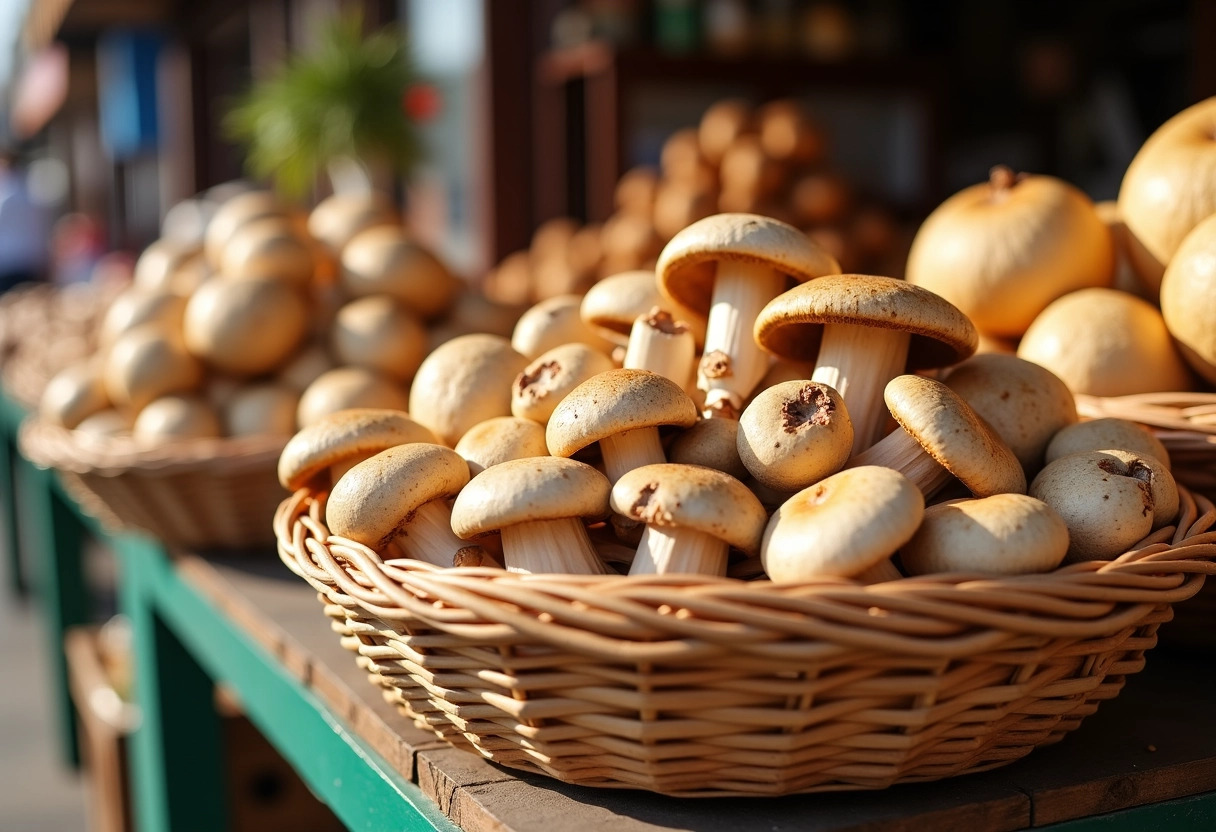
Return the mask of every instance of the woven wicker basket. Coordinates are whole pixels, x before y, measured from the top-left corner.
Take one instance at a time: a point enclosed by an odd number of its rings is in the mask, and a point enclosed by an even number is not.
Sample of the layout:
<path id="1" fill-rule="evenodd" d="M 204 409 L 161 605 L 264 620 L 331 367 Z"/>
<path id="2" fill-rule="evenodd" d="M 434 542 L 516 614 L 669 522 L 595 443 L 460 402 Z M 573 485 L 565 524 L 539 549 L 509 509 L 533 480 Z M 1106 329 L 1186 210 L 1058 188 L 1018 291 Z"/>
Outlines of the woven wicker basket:
<path id="1" fill-rule="evenodd" d="M 113 531 L 130 528 L 146 531 L 169 546 L 194 549 L 260 547 L 273 542 L 272 518 L 283 493 L 276 476 L 277 461 L 287 439 L 280 437 L 249 437 L 237 439 L 200 439 L 149 448 L 126 438 L 99 439 L 68 430 L 32 417 L 23 424 L 18 438 L 22 453 L 36 465 L 56 470 L 66 490 L 85 511 Z"/>
<path id="2" fill-rule="evenodd" d="M 496 762 L 584 785 L 643 789 L 683 796 L 768 795 L 887 786 L 992 769 L 1060 739 L 1139 670 L 1173 604 L 1193 596 L 1216 567 L 1216 511 L 1209 500 L 1184 492 L 1179 519 L 1115 561 L 1073 565 L 1049 574 L 998 579 L 957 573 L 865 586 L 843 579 L 788 586 L 701 577 L 523 576 L 485 568 L 439 569 L 414 560 L 383 560 L 369 548 L 329 535 L 323 521 L 325 495 L 301 490 L 283 503 L 274 518 L 280 557 L 315 588 L 345 643 L 404 714 L 455 746 L 473 749 Z"/>

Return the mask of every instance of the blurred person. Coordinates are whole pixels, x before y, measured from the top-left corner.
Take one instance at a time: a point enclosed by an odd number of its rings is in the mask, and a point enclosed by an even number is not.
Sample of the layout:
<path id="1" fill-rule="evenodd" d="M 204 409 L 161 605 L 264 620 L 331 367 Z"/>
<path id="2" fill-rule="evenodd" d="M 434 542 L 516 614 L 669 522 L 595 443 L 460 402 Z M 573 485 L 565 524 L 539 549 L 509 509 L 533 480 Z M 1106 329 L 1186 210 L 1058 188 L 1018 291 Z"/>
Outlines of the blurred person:
<path id="1" fill-rule="evenodd" d="M 85 213 L 73 212 L 64 215 L 55 223 L 51 232 L 51 258 L 50 271 L 52 280 L 59 285 L 89 280 L 98 261 L 106 250 L 104 234 L 97 220 Z"/>
<path id="2" fill-rule="evenodd" d="M 10 148 L 0 148 L 0 292 L 5 292 L 20 283 L 44 280 L 48 260 L 49 226 L 45 209 L 31 198 L 24 174 L 17 166 L 16 154 Z"/>

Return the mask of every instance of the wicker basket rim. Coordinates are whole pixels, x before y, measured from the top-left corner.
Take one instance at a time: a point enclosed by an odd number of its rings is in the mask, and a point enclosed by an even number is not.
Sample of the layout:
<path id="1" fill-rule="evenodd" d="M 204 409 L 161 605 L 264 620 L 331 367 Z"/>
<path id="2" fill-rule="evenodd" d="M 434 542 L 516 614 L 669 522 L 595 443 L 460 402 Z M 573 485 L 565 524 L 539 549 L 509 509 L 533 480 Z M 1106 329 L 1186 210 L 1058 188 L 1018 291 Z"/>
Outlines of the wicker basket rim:
<path id="1" fill-rule="evenodd" d="M 32 415 L 23 420 L 18 439 L 22 451 L 35 465 L 74 473 L 104 476 L 120 476 L 135 469 L 166 474 L 222 467 L 227 469 L 264 468 L 268 463 L 275 464 L 289 437 L 264 435 L 230 438 L 200 438 L 148 446 L 129 437 L 96 437 L 69 430 Z"/>
<path id="2" fill-rule="evenodd" d="M 1147 425 L 1169 433 L 1172 441 L 1190 440 L 1216 444 L 1216 393 L 1196 392 L 1158 392 L 1112 397 L 1103 397 L 1081 394 L 1075 394 L 1078 414 L 1087 418 L 1117 417 Z"/>

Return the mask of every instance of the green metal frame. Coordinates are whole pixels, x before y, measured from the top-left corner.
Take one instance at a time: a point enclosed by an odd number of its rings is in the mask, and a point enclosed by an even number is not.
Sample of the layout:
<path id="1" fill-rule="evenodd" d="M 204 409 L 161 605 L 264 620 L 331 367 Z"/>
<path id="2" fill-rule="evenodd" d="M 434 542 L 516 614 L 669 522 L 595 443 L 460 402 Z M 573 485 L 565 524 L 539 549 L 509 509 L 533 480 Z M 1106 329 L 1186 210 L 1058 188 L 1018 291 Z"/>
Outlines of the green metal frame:
<path id="1" fill-rule="evenodd" d="M 1216 795 L 1207 793 L 1190 797 L 1156 803 L 1111 813 L 1054 824 L 1043 828 L 1052 832 L 1150 832 L 1154 830 L 1168 830 L 1172 832 L 1209 832 L 1216 828 Z"/>
<path id="2" fill-rule="evenodd" d="M 29 585 L 24 566 L 18 526 L 17 491 L 15 483 L 15 467 L 20 459 L 16 446 L 17 431 L 25 412 L 8 396 L 0 391 L 0 522 L 3 526 L 3 542 L 5 565 L 5 582 L 9 592 L 16 598 L 26 598 L 29 592 Z"/>

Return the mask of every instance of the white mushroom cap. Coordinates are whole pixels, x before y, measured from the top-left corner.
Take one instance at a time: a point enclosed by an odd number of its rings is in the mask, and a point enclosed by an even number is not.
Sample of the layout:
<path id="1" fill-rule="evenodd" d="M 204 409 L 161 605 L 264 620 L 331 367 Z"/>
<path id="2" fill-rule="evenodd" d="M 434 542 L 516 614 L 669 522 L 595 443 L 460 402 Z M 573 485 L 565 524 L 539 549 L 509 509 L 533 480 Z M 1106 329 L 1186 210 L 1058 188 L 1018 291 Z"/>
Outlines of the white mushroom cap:
<path id="1" fill-rule="evenodd" d="M 837 391 L 830 386 L 812 381 L 790 381 L 768 388 L 757 395 L 740 416 L 737 443 L 739 458 L 754 478 L 766 486 L 779 491 L 792 492 L 802 489 L 841 469 L 850 456 L 854 438 L 853 427 L 843 400 Z"/>
<path id="2" fill-rule="evenodd" d="M 1068 527 L 1070 538 L 1068 562 L 1111 559 L 1125 552 L 1155 527 L 1171 521 L 1178 510 L 1178 494 L 1171 475 L 1156 459 L 1127 452 L 1106 450 L 1065 456 L 1047 465 L 1030 484 L 1029 495 L 1045 502 L 1058 512 Z"/>
<path id="3" fill-rule="evenodd" d="M 612 351 L 613 343 L 602 337 L 580 316 L 581 296 L 568 294 L 545 299 L 524 312 L 516 323 L 511 340 L 512 348 L 532 361 L 553 347 L 564 344 L 577 342 L 586 344 L 608 355 Z"/>
<path id="4" fill-rule="evenodd" d="M 673 463 L 706 467 L 720 471 L 740 480 L 747 478 L 749 473 L 739 456 L 737 444 L 740 423 L 732 419 L 711 418 L 699 420 L 674 438 L 667 450 L 668 460 Z"/>
<path id="5" fill-rule="evenodd" d="M 282 384 L 268 383 L 259 383 L 244 386 L 236 391 L 223 406 L 221 413 L 225 434 L 229 436 L 267 435 L 290 436 L 296 431 L 296 415 L 300 396 L 299 392 Z"/>
<path id="6" fill-rule="evenodd" d="M 202 381 L 203 370 L 201 363 L 189 353 L 178 338 L 168 336 L 156 326 L 141 326 L 127 332 L 116 341 L 106 357 L 103 373 L 107 396 L 117 406 L 137 411 L 154 399 L 164 395 L 195 390 Z"/>
<path id="7" fill-rule="evenodd" d="M 80 422 L 75 429 L 78 434 L 94 437 L 109 437 L 130 435 L 133 425 L 133 420 L 127 415 L 114 408 L 107 408 L 91 415 Z"/>
<path id="8" fill-rule="evenodd" d="M 528 365 L 512 384 L 511 413 L 518 417 L 532 420 L 544 425 L 560 401 L 576 387 L 593 376 L 614 368 L 611 358 L 583 343 L 570 343 L 557 346 L 545 352 Z"/>
<path id="9" fill-rule="evenodd" d="M 357 457 L 365 458 L 392 447 L 412 443 L 436 444 L 433 433 L 400 410 L 368 408 L 357 408 L 328 414 L 302 429 L 289 440 L 279 458 L 278 473 L 280 483 L 288 490 L 295 490 L 307 484 L 324 471 Z"/>
<path id="10" fill-rule="evenodd" d="M 620 345 L 627 344 L 634 322 L 638 316 L 646 314 L 656 307 L 668 312 L 675 320 L 682 321 L 692 331 L 697 344 L 703 344 L 706 325 L 704 316 L 663 297 L 658 290 L 655 274 L 652 270 L 633 270 L 605 277 L 590 288 L 582 298 L 580 305 L 580 317 L 607 340 Z"/>
<path id="11" fill-rule="evenodd" d="M 302 393 L 297 413 L 297 424 L 302 428 L 315 423 L 325 415 L 352 408 L 379 408 L 402 411 L 408 410 L 408 397 L 403 389 L 392 380 L 372 370 L 356 367 L 341 367 L 323 373 Z"/>
<path id="12" fill-rule="evenodd" d="M 438 347 L 422 362 L 411 385 L 408 410 L 417 421 L 428 426 L 446 444 L 452 445 L 474 425 L 487 419 L 511 414 L 511 383 L 527 364 L 527 359 L 513 349 L 505 338 L 481 333 L 458 337 Z"/>
<path id="13" fill-rule="evenodd" d="M 219 437 L 222 432 L 218 415 L 209 403 L 197 396 L 170 395 L 156 399 L 139 411 L 131 431 L 134 438 L 141 441 L 158 442 L 178 439 Z"/>
<path id="14" fill-rule="evenodd" d="M 351 296 L 358 297 L 375 294 L 387 294 L 395 297 L 410 310 L 423 319 L 431 319 L 443 314 L 452 304 L 463 285 L 436 256 L 407 235 L 403 229 L 389 226 L 377 226 L 357 234 L 342 251 L 341 285 Z"/>
<path id="15" fill-rule="evenodd" d="M 1049 571 L 1060 565 L 1069 547 L 1069 533 L 1064 521 L 1056 511 L 1040 500 L 1021 494 L 999 494 L 980 499 L 958 500 L 927 507 L 919 529 L 901 549 L 900 560 L 905 569 L 912 575 L 946 572 L 975 572 L 1009 575 Z"/>
<path id="16" fill-rule="evenodd" d="M 223 260 L 223 252 L 232 236 L 244 225 L 259 219 L 271 217 L 288 217 L 288 211 L 275 195 L 267 191 L 246 191 L 227 200 L 218 208 L 208 223 L 204 243 L 204 253 L 209 264 L 214 268 L 219 268 Z"/>
<path id="17" fill-rule="evenodd" d="M 100 363 L 92 360 L 67 367 L 56 374 L 47 384 L 43 391 L 38 407 L 41 417 L 69 429 L 74 429 L 85 419 L 110 407 L 110 401 L 106 391 Z"/>
<path id="18" fill-rule="evenodd" d="M 313 343 L 305 346 L 300 350 L 281 367 L 276 378 L 283 384 L 296 390 L 302 392 L 325 372 L 334 368 L 335 364 L 326 347 L 318 343 Z"/>
<path id="19" fill-rule="evenodd" d="M 1066 426 L 1053 436 L 1046 449 L 1046 462 L 1050 463 L 1062 457 L 1076 453 L 1084 453 L 1114 448 L 1154 457 L 1169 470 L 1170 466 L 1169 452 L 1160 440 L 1145 428 L 1133 422 L 1115 418 L 1101 418 Z"/>
<path id="20" fill-rule="evenodd" d="M 333 349 L 339 363 L 367 367 L 402 382 L 410 380 L 426 355 L 427 333 L 422 323 L 399 302 L 389 295 L 372 295 L 350 301 L 338 311 L 332 330 Z"/>
<path id="21" fill-rule="evenodd" d="M 379 550 L 404 531 L 420 508 L 431 501 L 455 496 L 468 482 L 468 468 L 464 460 L 451 449 L 426 443 L 413 443 L 391 447 L 355 465 L 333 487 L 326 508 L 326 523 L 331 533 Z"/>
<path id="22" fill-rule="evenodd" d="M 609 483 L 605 476 L 593 467 L 575 460 L 546 456 L 509 460 L 483 470 L 462 489 L 452 507 L 452 528 L 458 537 L 469 539 L 519 524 L 570 518 L 600 519 L 608 514 Z"/>
<path id="23" fill-rule="evenodd" d="M 1045 447 L 1054 434 L 1077 421 L 1075 401 L 1067 386 L 1048 369 L 1012 355 L 989 353 L 972 356 L 952 369 L 944 382 L 960 396 L 991 426 L 1015 454 L 1028 477 L 1042 466 Z"/>
<path id="24" fill-rule="evenodd" d="M 187 294 L 195 288 L 188 278 L 183 279 L 183 273 L 204 264 L 198 247 L 160 238 L 145 249 L 136 262 L 131 286 L 148 291 L 165 291 L 183 295 Z"/>
<path id="25" fill-rule="evenodd" d="M 296 287 L 305 287 L 313 280 L 317 265 L 311 245 L 297 234 L 288 217 L 267 217 L 244 224 L 234 231 L 224 249 L 219 270 L 223 277 L 231 279 L 258 279 L 279 280 Z"/>
<path id="26" fill-rule="evenodd" d="M 768 515 L 758 499 L 737 479 L 719 471 L 698 466 L 663 463 L 635 468 L 621 477 L 612 488 L 610 502 L 613 511 L 637 522 L 668 528 L 683 528 L 702 532 L 750 555 L 757 555 Z"/>
<path id="27" fill-rule="evenodd" d="M 253 376 L 271 371 L 287 360 L 307 334 L 308 308 L 300 292 L 276 280 L 211 280 L 196 291 L 187 304 L 183 332 L 189 351 L 220 371 L 239 376 Z"/>
<path id="28" fill-rule="evenodd" d="M 796 494 L 783 504 L 770 518 L 762 542 L 761 557 L 766 573 L 775 583 L 792 583 L 824 577 L 849 577 L 860 574 L 886 560 L 909 540 L 920 524 L 924 511 L 924 499 L 919 489 L 905 477 L 892 469 L 875 466 L 862 466 L 839 472 Z"/>
<path id="29" fill-rule="evenodd" d="M 307 225 L 309 234 L 322 243 L 331 254 L 339 254 L 347 244 L 362 231 L 381 225 L 392 226 L 399 222 L 395 209 L 386 197 L 376 194 L 336 193 L 320 201 L 309 215 Z"/>
<path id="30" fill-rule="evenodd" d="M 486 469 L 510 460 L 548 455 L 544 426 L 529 419 L 510 416 L 503 416 L 489 419 L 470 428 L 455 445 L 455 451 L 468 461 L 471 476 L 475 476 Z"/>
<path id="31" fill-rule="evenodd" d="M 98 341 L 103 348 L 113 344 L 119 336 L 137 326 L 151 324 L 159 326 L 166 334 L 179 338 L 182 331 L 187 300 L 181 295 L 164 290 L 144 289 L 133 285 L 120 292 L 111 302 L 102 320 L 98 334 Z"/>

